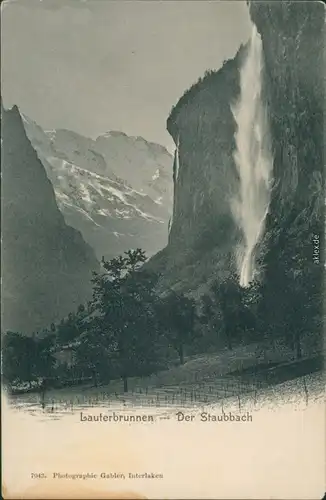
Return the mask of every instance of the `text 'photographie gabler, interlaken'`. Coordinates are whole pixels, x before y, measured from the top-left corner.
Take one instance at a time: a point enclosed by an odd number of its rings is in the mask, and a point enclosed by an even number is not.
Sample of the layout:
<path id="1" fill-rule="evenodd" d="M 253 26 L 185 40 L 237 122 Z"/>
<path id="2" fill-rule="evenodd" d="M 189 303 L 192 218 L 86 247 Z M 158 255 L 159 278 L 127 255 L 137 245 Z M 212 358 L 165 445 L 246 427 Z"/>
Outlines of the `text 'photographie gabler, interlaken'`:
<path id="1" fill-rule="evenodd" d="M 175 437 L 197 424 L 202 434 L 209 428 L 247 432 L 257 423 L 256 414 L 269 398 L 272 407 L 299 398 L 307 409 L 323 392 L 323 296 L 325 279 L 324 114 L 324 76 L 325 10 L 321 2 L 271 1 L 223 2 L 103 2 L 99 0 L 4 0 L 2 10 L 1 168 L 2 172 L 2 384 L 10 412 L 52 425 L 74 420 L 77 433 L 95 432 L 89 423 L 103 423 L 100 429 L 145 433 L 167 421 L 176 424 Z"/>

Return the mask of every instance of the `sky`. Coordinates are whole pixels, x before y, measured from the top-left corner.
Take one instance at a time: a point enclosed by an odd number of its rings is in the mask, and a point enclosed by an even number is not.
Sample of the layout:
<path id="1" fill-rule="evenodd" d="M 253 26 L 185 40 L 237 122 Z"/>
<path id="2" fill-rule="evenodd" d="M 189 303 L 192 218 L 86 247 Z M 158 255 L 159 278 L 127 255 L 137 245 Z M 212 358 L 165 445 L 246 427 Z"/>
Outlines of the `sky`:
<path id="1" fill-rule="evenodd" d="M 120 130 L 130 135 L 138 135 L 172 149 L 172 140 L 166 130 L 166 120 L 172 107 L 189 87 L 208 69 L 218 69 L 225 59 L 233 57 L 241 43 L 250 37 L 250 21 L 245 1 L 131 0 L 6 0 L 2 5 L 1 26 L 1 82 L 3 102 L 6 108 L 16 103 L 21 110 L 45 129 L 64 128 L 94 138 L 110 130 Z"/>

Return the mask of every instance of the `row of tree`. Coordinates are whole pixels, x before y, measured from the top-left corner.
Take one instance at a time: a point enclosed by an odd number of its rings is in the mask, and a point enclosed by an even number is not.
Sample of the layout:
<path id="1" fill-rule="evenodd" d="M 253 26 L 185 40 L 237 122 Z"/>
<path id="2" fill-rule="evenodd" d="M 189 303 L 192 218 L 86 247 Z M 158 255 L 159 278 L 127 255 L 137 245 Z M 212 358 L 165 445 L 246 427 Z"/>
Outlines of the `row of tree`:
<path id="1" fill-rule="evenodd" d="M 220 347 L 224 344 L 231 348 L 245 332 L 254 332 L 254 316 L 245 301 L 240 288 L 232 280 L 219 286 L 215 283 L 198 305 L 193 298 L 171 290 L 167 294 L 159 295 L 156 291 L 157 276 L 142 268 L 147 256 L 141 249 L 127 251 L 124 255 L 109 261 L 102 260 L 102 273 L 93 273 L 93 299 L 85 306 L 81 304 L 76 312 L 70 314 L 57 325 L 53 324 L 39 336 L 30 337 L 14 332 L 7 332 L 3 344 L 3 369 L 5 379 L 11 383 L 15 381 L 30 381 L 42 377 L 48 378 L 52 376 L 92 377 L 95 383 L 121 377 L 124 382 L 124 391 L 128 388 L 127 379 L 131 376 L 144 376 L 165 367 L 176 354 L 181 364 L 185 361 L 185 349 L 196 344 L 198 351 L 207 349 L 207 337 L 211 344 Z M 55 352 L 72 343 L 74 344 L 74 360 L 72 369 L 55 368 Z M 246 298 L 253 297 L 252 293 L 247 292 Z M 204 334 L 210 331 L 210 337 Z"/>
<path id="2" fill-rule="evenodd" d="M 40 335 L 31 338 L 15 332 L 7 332 L 2 343 L 3 353 L 3 373 L 5 380 L 9 383 L 56 377 L 62 380 L 91 377 L 95 384 L 113 379 L 123 378 L 124 391 L 128 391 L 128 378 L 132 376 L 144 376 L 165 368 L 174 357 L 178 356 L 180 363 L 184 363 L 185 351 L 192 354 L 225 348 L 232 349 L 240 342 L 247 343 L 269 337 L 284 336 L 295 351 L 298 357 L 302 356 L 301 343 L 302 328 L 306 325 L 302 322 L 302 317 L 290 308 L 289 314 L 293 316 L 292 323 L 285 317 L 290 329 L 276 322 L 268 323 L 270 316 L 266 311 L 266 299 L 271 306 L 272 301 L 264 284 L 254 283 L 246 289 L 240 288 L 236 275 L 221 283 L 214 282 L 197 303 L 193 298 L 172 290 L 164 294 L 156 293 L 158 277 L 142 267 L 147 257 L 140 248 L 108 261 L 102 260 L 102 272 L 93 274 L 93 299 L 85 306 L 81 304 L 76 312 L 70 314 L 57 325 L 53 324 Z M 57 366 L 55 354 L 70 346 L 73 353 L 73 362 L 71 367 L 63 365 Z M 306 298 L 305 312 L 308 322 L 317 313 L 303 291 Z"/>

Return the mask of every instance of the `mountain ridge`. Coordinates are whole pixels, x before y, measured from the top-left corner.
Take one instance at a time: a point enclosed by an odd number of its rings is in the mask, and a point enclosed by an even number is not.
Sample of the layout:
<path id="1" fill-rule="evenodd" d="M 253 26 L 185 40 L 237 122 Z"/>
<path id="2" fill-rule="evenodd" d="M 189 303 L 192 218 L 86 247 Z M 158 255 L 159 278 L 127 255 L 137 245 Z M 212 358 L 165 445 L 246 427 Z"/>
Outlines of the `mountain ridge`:
<path id="1" fill-rule="evenodd" d="M 83 239 L 81 233 L 65 223 L 64 219 L 57 206 L 53 188 L 42 163 L 39 159 L 26 134 L 18 107 L 14 106 L 10 110 L 6 110 L 1 105 L 2 159 L 2 293 L 2 329 L 16 331 L 31 335 L 49 327 L 52 322 L 58 321 L 91 298 L 92 292 L 91 282 L 92 272 L 100 268 L 92 249 Z"/>
<path id="2" fill-rule="evenodd" d="M 150 257 L 166 245 L 168 237 L 168 224 L 172 208 L 172 157 L 165 147 L 148 141 L 141 137 L 131 136 L 119 131 L 111 131 L 100 135 L 94 140 L 65 129 L 44 130 L 24 114 L 24 124 L 26 132 L 35 148 L 53 184 L 60 209 L 68 223 L 82 232 L 85 239 L 94 249 L 98 258 L 112 258 L 131 248 L 142 247 Z"/>

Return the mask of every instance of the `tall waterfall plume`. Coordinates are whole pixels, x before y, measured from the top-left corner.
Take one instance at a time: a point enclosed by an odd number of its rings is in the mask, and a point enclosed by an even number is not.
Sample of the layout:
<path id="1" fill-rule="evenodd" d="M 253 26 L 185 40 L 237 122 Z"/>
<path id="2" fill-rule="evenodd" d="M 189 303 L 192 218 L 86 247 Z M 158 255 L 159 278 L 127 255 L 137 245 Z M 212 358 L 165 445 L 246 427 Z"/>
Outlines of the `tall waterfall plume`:
<path id="1" fill-rule="evenodd" d="M 178 138 L 175 153 L 175 167 L 174 178 L 175 182 L 177 181 L 179 173 L 179 136 Z"/>
<path id="2" fill-rule="evenodd" d="M 175 205 L 176 195 L 175 197 L 176 189 L 176 185 L 179 173 L 179 137 L 178 137 L 175 151 L 174 155 L 173 172 L 173 183 L 174 187 L 173 200 L 173 208 L 171 217 L 169 221 L 168 228 L 168 232 L 170 233 L 173 221 L 173 217 L 175 209 Z"/>
<path id="3" fill-rule="evenodd" d="M 272 179 L 273 160 L 271 151 L 267 112 L 262 100 L 262 80 L 263 54 L 261 37 L 254 25 L 247 53 L 240 72 L 240 93 L 237 103 L 231 107 L 237 126 L 235 137 L 236 147 L 234 154 L 234 158 L 239 177 L 239 189 L 232 201 L 232 210 L 234 218 L 242 233 L 242 240 L 236 254 L 238 271 L 240 278 L 241 287 L 247 287 L 256 275 L 257 269 L 255 250 L 263 232 L 266 215 L 269 208 Z"/>

